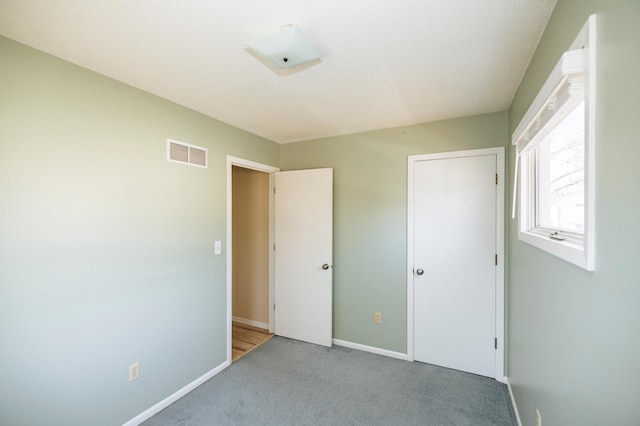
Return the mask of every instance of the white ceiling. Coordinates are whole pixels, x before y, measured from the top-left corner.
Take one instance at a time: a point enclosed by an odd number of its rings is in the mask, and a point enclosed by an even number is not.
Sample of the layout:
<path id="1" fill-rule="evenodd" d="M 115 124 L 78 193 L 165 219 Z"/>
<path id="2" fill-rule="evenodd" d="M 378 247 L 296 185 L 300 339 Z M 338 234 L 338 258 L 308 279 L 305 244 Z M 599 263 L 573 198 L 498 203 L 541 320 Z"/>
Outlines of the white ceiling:
<path id="1" fill-rule="evenodd" d="M 0 0 L 0 34 L 175 102 L 245 130 L 277 142 L 284 143 L 498 111 L 508 108 L 557 0 L 120 0 Z M 277 74 L 246 50 L 245 42 L 279 31 L 285 24 L 297 24 L 323 56 L 320 62 L 298 71 Z"/>

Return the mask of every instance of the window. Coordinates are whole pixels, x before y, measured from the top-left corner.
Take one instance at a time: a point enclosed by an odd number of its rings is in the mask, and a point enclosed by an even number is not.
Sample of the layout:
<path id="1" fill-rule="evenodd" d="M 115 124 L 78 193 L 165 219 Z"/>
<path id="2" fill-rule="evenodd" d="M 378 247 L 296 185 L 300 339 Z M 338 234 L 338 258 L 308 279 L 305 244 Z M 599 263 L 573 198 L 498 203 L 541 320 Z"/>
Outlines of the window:
<path id="1" fill-rule="evenodd" d="M 595 18 L 591 17 L 572 46 L 572 50 L 565 52 L 514 133 L 513 142 L 517 149 L 520 172 L 516 171 L 516 179 L 520 178 L 520 192 L 519 239 L 544 250 L 588 270 L 594 270 L 594 190 L 594 164 L 593 160 L 595 87 L 594 68 L 594 53 Z M 514 193 L 514 214 L 516 198 Z"/>
<path id="2" fill-rule="evenodd" d="M 536 226 L 556 231 L 583 234 L 584 230 L 584 136 L 585 116 L 584 101 L 582 102 L 540 142 L 536 150 L 537 162 L 541 166 L 538 172 L 537 193 L 537 216 Z"/>

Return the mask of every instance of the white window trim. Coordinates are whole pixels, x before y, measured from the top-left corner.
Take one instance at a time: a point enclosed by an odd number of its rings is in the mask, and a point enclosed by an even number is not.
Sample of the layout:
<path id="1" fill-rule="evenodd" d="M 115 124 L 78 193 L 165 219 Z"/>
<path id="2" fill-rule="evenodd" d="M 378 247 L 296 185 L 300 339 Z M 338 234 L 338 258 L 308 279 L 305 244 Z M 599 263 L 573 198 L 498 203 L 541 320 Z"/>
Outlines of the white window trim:
<path id="1" fill-rule="evenodd" d="M 516 182 L 520 173 L 520 185 L 514 184 L 514 192 L 520 188 L 520 210 L 518 232 L 518 239 L 589 271 L 595 270 L 595 123 L 596 101 L 596 15 L 591 15 L 571 46 L 570 51 L 565 53 L 547 80 L 513 134 L 512 142 L 518 149 L 515 178 Z M 584 238 L 572 238 L 569 232 L 564 232 L 566 239 L 561 241 L 550 238 L 549 234 L 555 230 L 538 228 L 534 231 L 529 224 L 536 223 L 529 203 L 528 182 L 532 177 L 531 165 L 521 155 L 532 148 L 529 144 L 532 129 L 548 107 L 548 101 L 567 75 L 573 73 L 580 62 L 584 63 L 584 95 L 586 111 L 585 124 L 585 215 Z M 581 49 L 584 53 L 578 57 L 573 51 Z M 515 217 L 516 194 L 514 193 L 514 215 Z"/>

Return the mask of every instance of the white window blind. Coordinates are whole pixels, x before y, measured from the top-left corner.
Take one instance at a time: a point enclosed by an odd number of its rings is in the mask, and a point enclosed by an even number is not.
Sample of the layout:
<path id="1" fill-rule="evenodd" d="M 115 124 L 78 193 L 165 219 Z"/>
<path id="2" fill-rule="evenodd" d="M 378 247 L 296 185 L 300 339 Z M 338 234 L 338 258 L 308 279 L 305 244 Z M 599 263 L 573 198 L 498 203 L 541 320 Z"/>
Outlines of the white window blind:
<path id="1" fill-rule="evenodd" d="M 521 154 L 532 148 L 541 140 L 565 117 L 574 110 L 577 105 L 584 101 L 585 73 L 586 59 L 584 49 L 575 49 L 564 53 L 518 126 L 512 136 L 512 144 L 516 146 L 517 152 L 514 177 L 513 194 L 512 219 L 515 219 L 519 169 Z"/>
<path id="2" fill-rule="evenodd" d="M 519 154 L 531 148 L 554 128 L 556 124 L 567 116 L 579 104 L 584 100 L 584 65 L 585 61 L 583 48 L 565 52 L 522 120 L 514 132 L 512 142 L 517 148 Z"/>

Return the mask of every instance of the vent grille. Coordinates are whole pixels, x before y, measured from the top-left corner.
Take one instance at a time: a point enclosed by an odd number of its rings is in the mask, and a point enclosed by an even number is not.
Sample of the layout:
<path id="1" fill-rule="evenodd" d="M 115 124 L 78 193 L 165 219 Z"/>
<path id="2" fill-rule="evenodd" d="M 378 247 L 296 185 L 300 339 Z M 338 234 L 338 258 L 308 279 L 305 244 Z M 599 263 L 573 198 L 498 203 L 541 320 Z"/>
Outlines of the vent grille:
<path id="1" fill-rule="evenodd" d="M 191 165 L 199 167 L 207 167 L 208 161 L 207 149 L 205 148 L 192 145 L 170 139 L 167 139 L 167 157 L 168 161 Z"/>
<path id="2" fill-rule="evenodd" d="M 190 150 L 190 163 L 201 166 L 206 167 L 207 165 L 207 154 L 206 150 L 193 147 L 191 147 Z"/>

